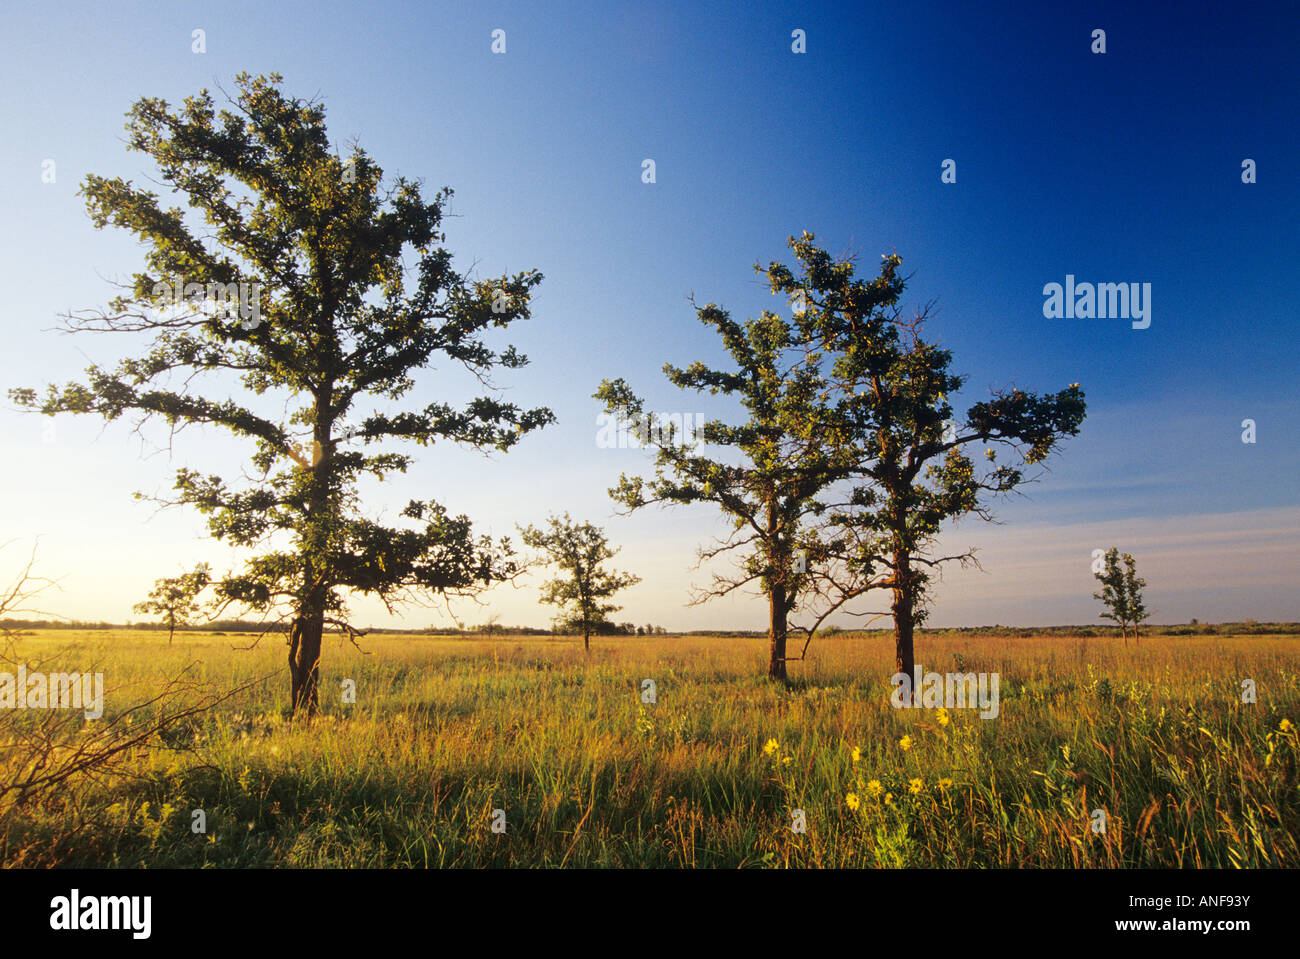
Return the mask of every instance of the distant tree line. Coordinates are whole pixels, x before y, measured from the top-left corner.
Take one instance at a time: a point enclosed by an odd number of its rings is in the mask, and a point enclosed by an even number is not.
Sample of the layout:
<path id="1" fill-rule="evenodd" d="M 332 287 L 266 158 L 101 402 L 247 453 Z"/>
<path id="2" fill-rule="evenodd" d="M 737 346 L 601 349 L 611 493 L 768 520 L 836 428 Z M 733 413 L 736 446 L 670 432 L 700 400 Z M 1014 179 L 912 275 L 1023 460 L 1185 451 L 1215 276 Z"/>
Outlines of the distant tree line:
<path id="1" fill-rule="evenodd" d="M 1016 637 L 1089 638 L 1110 635 L 1110 627 L 1087 625 L 1062 625 L 1035 627 L 1015 627 L 999 625 L 925 628 L 929 636 Z M 1236 635 L 1300 635 L 1300 622 L 1254 622 L 1201 623 L 1195 619 L 1185 624 L 1146 625 L 1143 629 L 1148 636 Z M 550 636 L 558 634 L 554 629 L 494 624 L 489 634 L 487 625 L 406 629 L 376 627 L 367 631 L 370 635 L 459 635 Z M 167 632 L 168 624 L 155 622 L 115 623 L 99 621 L 28 619 L 0 619 L 0 630 L 46 629 L 105 630 L 135 629 Z M 767 630 L 705 629 L 670 631 L 661 626 L 635 626 L 629 623 L 621 623 L 601 635 L 705 636 L 726 639 L 767 637 Z M 186 627 L 185 632 L 270 633 L 287 633 L 287 624 L 231 620 L 224 620 Z M 831 627 L 819 632 L 819 636 L 837 639 L 879 638 L 893 635 L 893 629 L 851 629 Z"/>

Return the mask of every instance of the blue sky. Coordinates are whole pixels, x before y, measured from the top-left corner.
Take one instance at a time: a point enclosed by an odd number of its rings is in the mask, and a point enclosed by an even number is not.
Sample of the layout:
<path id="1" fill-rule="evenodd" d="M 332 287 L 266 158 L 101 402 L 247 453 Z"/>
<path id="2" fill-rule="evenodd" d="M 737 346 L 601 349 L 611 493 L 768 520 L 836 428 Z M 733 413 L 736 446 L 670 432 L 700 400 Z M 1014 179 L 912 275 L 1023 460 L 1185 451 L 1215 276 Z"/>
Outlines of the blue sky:
<path id="1" fill-rule="evenodd" d="M 662 377 L 663 363 L 723 362 L 718 342 L 697 321 L 686 297 L 723 304 L 737 319 L 780 307 L 751 266 L 786 256 L 785 238 L 809 229 L 833 252 L 857 252 L 864 274 L 895 249 L 912 277 L 904 305 L 939 300 L 929 333 L 954 352 L 967 406 L 992 386 L 1052 391 L 1079 381 L 1088 395 L 1089 418 L 1042 480 L 997 509 L 1002 526 L 962 523 L 944 541 L 980 548 L 985 572 L 950 573 L 938 589 L 933 624 L 1094 622 L 1090 550 L 1115 545 L 1138 556 L 1155 621 L 1300 618 L 1297 236 L 1297 19 L 1292 4 L 1132 9 L 1132 4 L 826 4 L 357 4 L 313 3 L 7 5 L 0 17 L 0 123 L 0 273 L 7 291 L 0 382 L 6 388 L 75 378 L 90 360 L 109 364 L 130 350 L 126 340 L 51 333 L 61 311 L 102 306 L 142 259 L 130 235 L 93 229 L 75 192 L 87 172 L 145 180 L 149 159 L 123 149 L 123 114 L 143 95 L 178 101 L 202 88 L 231 87 L 236 72 L 282 72 L 288 93 L 321 97 L 336 141 L 358 140 L 387 172 L 455 188 L 447 245 L 483 276 L 536 267 L 545 274 L 530 322 L 509 332 L 533 365 L 500 378 L 509 399 L 552 407 L 560 420 L 503 457 L 435 446 L 399 481 L 371 491 L 376 512 L 391 515 L 411 496 L 432 497 L 496 535 L 559 510 L 606 525 L 622 565 L 643 577 L 616 618 L 680 628 L 761 627 L 766 606 L 752 598 L 687 609 L 695 548 L 724 527 L 706 508 L 616 516 L 605 491 L 621 473 L 647 470 L 644 452 L 597 448 L 595 388 L 603 377 L 624 376 L 658 411 L 711 412 L 719 408 L 676 392 Z M 215 434 L 182 434 L 169 458 L 119 424 L 26 416 L 0 406 L 5 570 L 40 536 L 40 570 L 63 584 L 43 605 L 68 617 L 125 620 L 156 577 L 228 555 L 207 539 L 198 516 L 134 503 L 131 491 L 166 491 L 178 465 L 227 471 L 244 448 Z M 1043 284 L 1075 280 L 1152 284 L 1152 325 L 1140 331 L 1123 319 L 1045 319 Z M 542 625 L 550 618 L 528 587 L 498 590 L 487 600 L 504 622 Z M 420 403 L 466 389 L 449 370 L 422 380 Z M 447 623 L 446 616 L 415 608 L 406 624 Z M 1256 420 L 1257 443 L 1240 442 L 1244 418 Z M 506 53 L 491 53 L 491 31 L 506 30 Z M 1243 159 L 1256 161 L 1258 183 L 1242 183 Z M 956 160 L 957 182 L 941 183 L 941 163 Z M 807 53 L 792 53 L 792 30 L 806 31 Z M 1095 28 L 1106 30 L 1106 53 L 1090 52 Z M 207 53 L 192 52 L 192 30 L 205 30 Z M 656 183 L 640 181 L 645 158 L 656 161 Z M 358 621 L 388 622 L 363 602 Z M 456 612 L 473 623 L 487 614 L 462 604 Z M 55 183 L 41 182 L 45 159 L 55 160 Z"/>

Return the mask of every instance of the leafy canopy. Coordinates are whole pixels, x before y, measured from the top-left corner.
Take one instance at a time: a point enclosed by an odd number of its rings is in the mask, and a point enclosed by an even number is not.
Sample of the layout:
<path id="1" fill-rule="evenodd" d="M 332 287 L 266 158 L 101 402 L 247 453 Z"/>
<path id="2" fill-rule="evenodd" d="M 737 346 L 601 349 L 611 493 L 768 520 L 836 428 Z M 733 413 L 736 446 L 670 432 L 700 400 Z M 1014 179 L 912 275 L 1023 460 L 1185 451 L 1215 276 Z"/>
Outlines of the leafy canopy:
<path id="1" fill-rule="evenodd" d="M 1116 547 L 1110 547 L 1104 555 L 1102 569 L 1093 575 L 1101 584 L 1101 589 L 1092 595 L 1105 606 L 1099 616 L 1113 621 L 1120 626 L 1126 637 L 1130 624 L 1135 629 L 1149 617 L 1141 592 L 1147 585 L 1145 580 L 1137 576 L 1135 561 L 1131 554 L 1125 553 L 1121 555 Z"/>
<path id="2" fill-rule="evenodd" d="M 10 391 L 16 402 L 49 415 L 65 412 L 163 420 L 172 430 L 205 423 L 251 441 L 251 473 L 234 480 L 181 468 L 176 474 L 174 503 L 190 504 L 205 514 L 213 537 L 257 552 L 242 568 L 214 581 L 218 601 L 265 612 L 283 605 L 312 615 L 345 613 L 343 590 L 372 594 L 387 603 L 425 593 L 471 591 L 515 573 L 508 542 L 473 538 L 469 521 L 432 501 L 412 501 L 400 512 L 401 526 L 389 526 L 361 515 L 357 480 L 405 472 L 413 460 L 387 444 L 449 441 L 501 451 L 555 418 L 547 408 L 523 409 L 497 398 L 489 374 L 527 363 L 511 346 L 496 353 L 482 334 L 530 317 L 529 298 L 542 276 L 531 270 L 482 282 L 455 271 L 440 228 L 449 188 L 426 200 L 419 184 L 400 177 L 384 188 L 382 169 L 355 144 L 345 159 L 330 145 L 320 104 L 284 96 L 280 78 L 238 75 L 238 93 L 219 111 L 206 90 L 173 111 L 164 99 L 144 98 L 128 113 L 128 146 L 155 159 L 164 184 L 186 200 L 192 214 L 121 178 L 86 177 L 81 190 L 94 223 L 129 230 L 146 246 L 145 267 L 106 310 L 68 314 L 68 329 L 150 335 L 150 351 L 110 369 L 93 365 L 82 382 L 49 388 L 42 398 L 31 388 Z M 438 357 L 461 365 L 488 390 L 459 408 L 447 402 L 409 403 L 419 374 Z M 256 291 L 257 321 L 176 303 L 167 290 L 177 284 L 246 283 Z"/>
<path id="3" fill-rule="evenodd" d="M 522 527 L 522 539 L 526 546 L 542 551 L 546 562 L 559 568 L 560 575 L 544 583 L 541 589 L 542 602 L 560 607 L 560 625 L 587 635 L 609 622 L 607 615 L 623 608 L 605 601 L 620 590 L 640 582 L 640 578 L 632 574 L 607 570 L 603 564 L 619 552 L 610 548 L 603 530 L 589 522 L 576 524 L 567 513 L 550 517 L 545 528 Z"/>

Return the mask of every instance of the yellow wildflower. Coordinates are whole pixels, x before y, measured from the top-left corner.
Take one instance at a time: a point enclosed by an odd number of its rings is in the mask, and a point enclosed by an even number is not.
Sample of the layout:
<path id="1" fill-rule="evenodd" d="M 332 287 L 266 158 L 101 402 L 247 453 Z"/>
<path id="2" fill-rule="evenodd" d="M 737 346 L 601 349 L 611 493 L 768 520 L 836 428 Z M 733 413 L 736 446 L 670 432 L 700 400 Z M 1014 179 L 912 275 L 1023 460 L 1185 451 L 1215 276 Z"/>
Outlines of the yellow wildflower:
<path id="1" fill-rule="evenodd" d="M 909 781 L 909 793 L 915 795 L 921 793 L 923 786 L 923 781 L 918 778 L 914 778 Z"/>
<path id="2" fill-rule="evenodd" d="M 1285 733 L 1291 731 L 1295 728 L 1293 724 L 1289 719 L 1284 717 L 1279 724 L 1279 730 Z"/>
<path id="3" fill-rule="evenodd" d="M 953 780 L 947 777 L 939 779 L 938 784 L 939 788 L 945 790 L 949 788 L 953 785 Z"/>
<path id="4" fill-rule="evenodd" d="M 779 743 L 773 738 L 767 741 L 763 748 L 764 754 L 769 756 L 776 752 L 779 747 Z"/>
<path id="5" fill-rule="evenodd" d="M 873 798 L 877 797 L 882 793 L 883 788 L 879 780 L 874 779 L 867 783 L 866 788 L 869 795 Z"/>
<path id="6" fill-rule="evenodd" d="M 900 739 L 899 744 L 902 750 L 906 751 L 911 749 L 912 744 L 912 740 L 909 734 Z"/>
<path id="7" fill-rule="evenodd" d="M 892 805 L 892 792 L 885 794 L 884 801 L 885 805 Z"/>
<path id="8" fill-rule="evenodd" d="M 861 757 L 860 748 L 856 746 L 852 749 L 851 759 L 853 763 L 859 762 Z"/>
<path id="9" fill-rule="evenodd" d="M 940 708 L 937 715 L 938 721 L 941 726 L 946 726 L 950 721 L 949 714 L 945 708 Z"/>
<path id="10" fill-rule="evenodd" d="M 850 793 L 846 795 L 845 803 L 851 811 L 855 811 L 859 808 L 860 800 L 856 793 Z"/>

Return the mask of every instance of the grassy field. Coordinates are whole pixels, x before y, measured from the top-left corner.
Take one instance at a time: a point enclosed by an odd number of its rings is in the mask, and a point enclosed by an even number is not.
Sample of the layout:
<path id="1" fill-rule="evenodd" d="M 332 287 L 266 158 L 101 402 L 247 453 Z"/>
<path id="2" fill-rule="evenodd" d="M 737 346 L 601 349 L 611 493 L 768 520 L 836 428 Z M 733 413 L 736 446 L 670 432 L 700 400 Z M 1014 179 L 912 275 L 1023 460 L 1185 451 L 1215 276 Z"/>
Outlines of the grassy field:
<path id="1" fill-rule="evenodd" d="M 52 763 L 94 730 L 143 728 L 157 712 L 251 683 L 234 697 L 172 725 L 159 742 L 122 752 L 117 762 L 20 801 L 14 791 L 0 798 L 0 862 L 7 866 L 351 867 L 606 866 L 641 867 L 1247 867 L 1300 865 L 1300 790 L 1295 723 L 1300 722 L 1300 637 L 1154 637 L 1126 647 L 1116 638 L 919 636 L 917 659 L 927 670 L 998 672 L 1001 679 L 999 716 L 984 721 L 975 710 L 893 709 L 889 703 L 892 648 L 882 639 L 833 638 L 814 642 L 808 662 L 792 664 L 793 688 L 778 689 L 763 679 L 767 646 L 760 640 L 683 637 L 596 638 L 589 658 L 571 638 L 382 637 L 361 642 L 368 655 L 331 638 L 323 656 L 322 716 L 310 724 L 288 722 L 284 636 L 267 636 L 254 651 L 233 649 L 248 637 L 193 633 L 117 632 L 41 631 L 20 636 L 9 657 L 35 668 L 104 672 L 104 719 L 61 723 L 45 745 Z M 30 771 L 32 738 L 45 710 L 0 710 L 0 774 L 6 784 Z M 182 673 L 195 683 L 125 715 Z M 1258 703 L 1241 703 L 1242 679 L 1255 681 Z M 641 680 L 656 683 L 657 703 L 641 703 Z M 355 681 L 356 704 L 340 702 L 344 679 Z M 1105 833 L 1092 830 L 1094 809 L 1106 811 Z M 792 831 L 793 811 L 803 809 L 806 832 Z M 493 810 L 504 811 L 505 832 L 493 832 Z M 194 832 L 195 810 L 202 810 L 207 832 Z"/>

